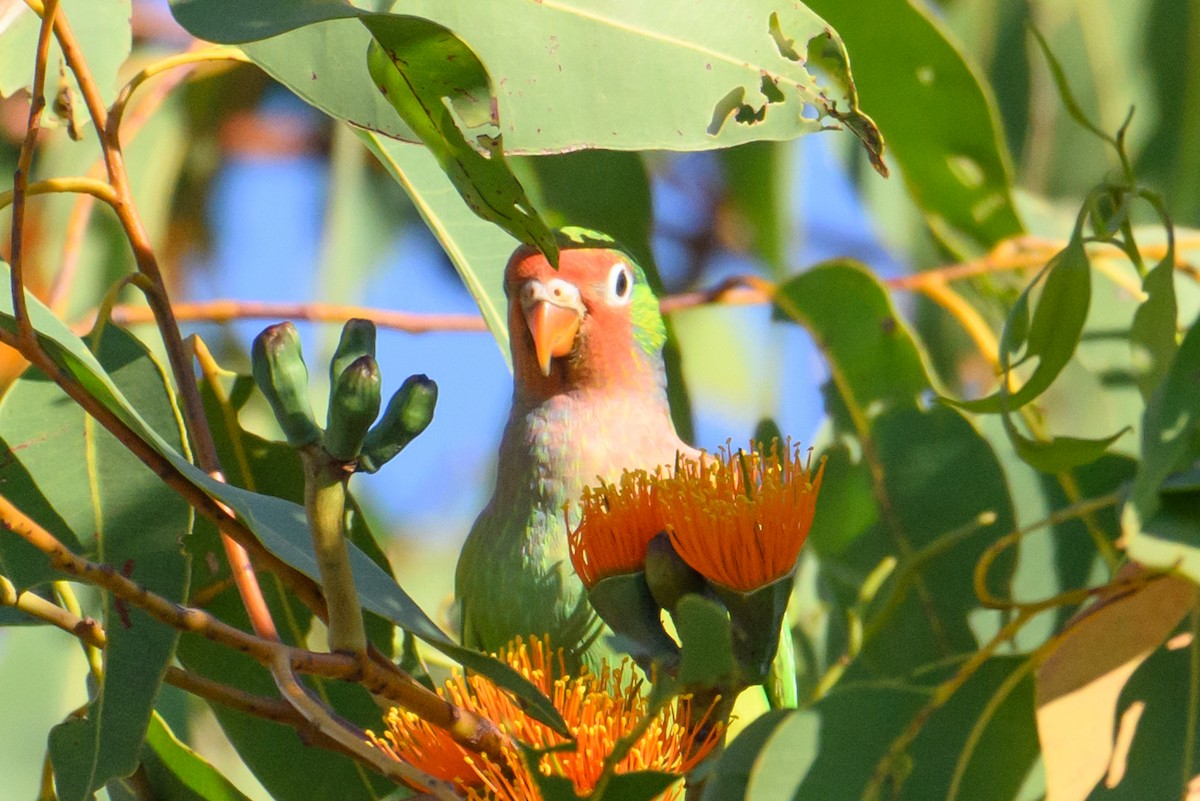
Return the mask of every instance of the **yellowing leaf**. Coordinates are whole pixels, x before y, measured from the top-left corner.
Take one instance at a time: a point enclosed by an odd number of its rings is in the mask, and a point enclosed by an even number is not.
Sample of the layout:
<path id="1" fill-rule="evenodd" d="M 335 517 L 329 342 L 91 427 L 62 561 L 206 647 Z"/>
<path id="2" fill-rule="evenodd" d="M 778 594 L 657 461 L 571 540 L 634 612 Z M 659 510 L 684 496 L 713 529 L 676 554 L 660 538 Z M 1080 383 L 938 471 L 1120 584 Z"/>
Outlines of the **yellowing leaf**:
<path id="1" fill-rule="evenodd" d="M 1084 801 L 1108 771 L 1114 755 L 1114 724 L 1119 696 L 1131 675 L 1166 638 L 1197 599 L 1195 586 L 1183 578 L 1168 576 L 1151 581 L 1131 592 L 1109 594 L 1068 623 L 1062 641 L 1036 673 L 1037 712 L 1036 717 L 1046 774 L 1047 801 Z M 1129 565 L 1117 577 L 1128 580 L 1145 571 L 1141 566 Z"/>

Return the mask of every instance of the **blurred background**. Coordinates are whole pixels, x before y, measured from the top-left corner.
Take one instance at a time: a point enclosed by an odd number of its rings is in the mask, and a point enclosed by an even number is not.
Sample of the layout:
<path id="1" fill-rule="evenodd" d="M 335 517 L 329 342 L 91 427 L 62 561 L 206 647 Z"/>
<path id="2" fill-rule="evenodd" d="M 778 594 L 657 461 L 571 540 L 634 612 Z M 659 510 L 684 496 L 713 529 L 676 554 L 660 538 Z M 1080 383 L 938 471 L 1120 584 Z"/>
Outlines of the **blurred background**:
<path id="1" fill-rule="evenodd" d="M 405 194 L 351 135 L 249 64 L 202 69 L 177 88 L 166 79 L 147 90 L 136 139 L 126 149 L 140 205 L 179 302 L 218 300 L 357 304 L 391 311 L 474 313 L 477 307 Z M 1029 233 L 1062 239 L 1083 195 L 1103 177 L 1111 155 L 1069 119 L 1026 26 L 1037 25 L 1061 60 L 1084 111 L 1113 133 L 1136 105 L 1127 143 L 1140 177 L 1164 195 L 1178 226 L 1200 227 L 1200 25 L 1200 5 L 1186 0 L 914 0 L 944 27 L 993 98 L 1012 166 L 1017 205 Z M 739 274 L 780 278 L 825 259 L 847 257 L 862 261 L 884 278 L 949 264 L 983 254 L 934 237 L 894 166 L 887 182 L 871 169 L 853 136 L 831 132 L 782 143 L 758 143 L 726 151 L 689 154 L 645 153 L 640 159 L 648 176 L 653 261 L 668 295 L 708 288 Z M 433 425 L 380 475 L 355 477 L 354 488 L 386 542 L 401 583 L 435 617 L 449 599 L 457 547 L 490 492 L 495 453 L 508 405 L 510 378 L 504 356 L 488 332 L 406 333 L 380 330 L 379 360 L 388 394 L 410 373 L 426 373 L 440 385 L 439 405 Z M 806 444 L 819 438 L 824 417 L 822 363 L 799 326 L 772 322 L 767 306 L 719 306 L 691 308 L 672 316 L 694 420 L 693 443 L 708 449 L 748 440 L 761 418 L 773 418 L 784 433 Z M 129 264 L 122 234 L 107 213 L 82 226 L 72 197 L 46 199 L 27 245 L 34 271 L 30 281 L 69 320 L 86 326 L 100 297 Z M 914 297 L 896 296 L 922 331 L 941 379 L 951 388 L 983 391 L 990 376 L 981 365 L 957 358 L 958 329 Z M 162 0 L 134 0 L 135 44 L 130 69 L 191 45 Z M 184 324 L 184 333 L 200 333 L 226 368 L 247 372 L 249 342 L 271 319 Z M 95 161 L 94 141 L 75 142 L 60 129 L 47 132 L 40 168 L 46 174 L 80 174 Z M 28 98 L 18 93 L 0 103 L 0 165 L 11 173 L 28 112 Z M 326 364 L 340 325 L 300 323 L 310 366 Z M 624 173 L 607 170 L 604 153 L 547 157 L 606 181 L 621 181 Z M 275 436 L 267 415 L 251 404 L 242 421 L 265 436 Z M 1022 281 L 998 276 L 999 296 L 1014 296 Z M 315 402 L 323 405 L 325 375 L 313 368 Z M 0 682 L 13 655 L 0 633 Z M 86 243 L 65 266 L 64 243 Z M 864 86 L 859 101 L 870 115 L 873 97 Z M 0 251 L 7 252 L 8 222 L 0 228 Z M 6 354 L 9 374 L 20 366 Z"/>

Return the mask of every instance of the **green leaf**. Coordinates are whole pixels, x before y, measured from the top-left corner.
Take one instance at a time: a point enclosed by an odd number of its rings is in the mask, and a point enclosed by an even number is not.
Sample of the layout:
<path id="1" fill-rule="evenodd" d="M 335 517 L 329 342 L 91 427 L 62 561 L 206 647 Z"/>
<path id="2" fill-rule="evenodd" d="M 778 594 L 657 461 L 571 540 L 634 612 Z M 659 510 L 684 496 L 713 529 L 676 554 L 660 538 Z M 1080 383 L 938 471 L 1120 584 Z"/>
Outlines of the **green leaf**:
<path id="1" fill-rule="evenodd" d="M 750 795 L 752 781 L 759 775 L 758 767 L 765 761 L 776 766 L 784 763 L 766 753 L 769 743 L 782 733 L 782 741 L 793 741 L 793 736 L 786 731 L 795 726 L 809 725 L 815 716 L 810 713 L 787 710 L 772 710 L 759 717 L 742 730 L 726 748 L 704 790 L 703 801 L 741 801 L 745 798 L 758 798 L 760 790 L 756 787 L 754 796 Z M 811 760 L 799 759 L 787 764 L 785 771 L 770 773 L 770 782 L 777 787 L 783 785 L 789 776 L 802 778 L 811 765 Z M 795 787 L 791 793 L 774 797 L 792 799 Z M 814 739 L 817 731 L 813 731 L 807 739 Z"/>
<path id="2" fill-rule="evenodd" d="M 849 260 L 839 260 L 817 265 L 780 286 L 775 297 L 776 310 L 783 316 L 807 328 L 824 354 L 831 370 L 831 383 L 848 412 L 855 429 L 865 433 L 871 418 L 892 407 L 913 406 L 931 384 L 923 355 L 918 349 L 908 326 L 895 310 L 885 289 L 863 265 Z"/>
<path id="3" fill-rule="evenodd" d="M 655 771 L 633 771 L 633 772 L 613 774 L 601 793 L 594 793 L 589 797 L 589 801 L 651 801 L 658 798 L 680 779 L 679 775 Z"/>
<path id="4" fill-rule="evenodd" d="M 48 524 L 61 525 L 65 518 L 89 543 L 89 557 L 114 567 L 146 589 L 181 603 L 186 595 L 188 563 L 179 546 L 191 530 L 192 511 L 117 440 L 100 427 L 42 375 L 31 371 L 13 386 L 0 409 L 0 430 L 15 452 L 9 457 L 23 468 L 14 478 L 38 477 L 34 486 L 13 483 L 9 497 L 20 506 L 31 496 L 58 511 Z M 104 652 L 104 675 L 84 718 L 73 718 L 55 728 L 50 737 L 50 749 L 61 800 L 87 799 L 110 779 L 133 773 L 164 671 L 172 657 L 178 632 L 107 594 L 103 596 L 103 623 L 109 640 Z M 180 442 L 181 432 L 163 373 L 136 339 L 115 326 L 105 326 L 98 335 L 97 358 L 110 368 L 112 379 L 143 412 L 153 429 L 174 442 Z"/>
<path id="5" fill-rule="evenodd" d="M 1128 427 L 1106 437 L 1093 439 L 1063 436 L 1051 437 L 1047 440 L 1037 440 L 1025 437 L 1016 428 L 1009 415 L 1005 414 L 1004 419 L 1006 429 L 1020 458 L 1036 469 L 1048 473 L 1061 473 L 1093 462 L 1105 455 L 1109 447 L 1128 432 Z"/>
<path id="6" fill-rule="evenodd" d="M 828 20 L 842 35 L 854 59 L 854 74 L 859 94 L 885 136 L 911 194 L 924 213 L 932 230 L 951 250 L 961 254 L 989 249 L 1001 240 L 1024 232 L 1013 201 L 1009 157 L 1000 132 L 999 115 L 987 83 L 982 81 L 942 22 L 921 4 L 902 0 L 878 0 L 869 4 L 837 0 L 808 0 L 808 5 Z"/>
<path id="7" fill-rule="evenodd" d="M 764 742 L 753 762 L 740 753 L 739 765 L 750 763 L 750 779 L 745 796 L 723 795 L 719 799 L 752 798 L 793 798 L 797 801 L 860 801 L 878 762 L 894 739 L 928 700 L 929 682 L 950 675 L 942 668 L 925 674 L 920 685 L 912 681 L 854 685 L 838 689 L 809 710 L 785 713 L 770 732 L 756 731 L 754 740 Z M 1029 723 L 1033 714 L 1033 686 L 1027 675 L 1005 697 L 997 694 L 1000 687 L 1023 664 L 1021 658 L 990 658 L 971 679 L 928 719 L 896 773 L 884 781 L 882 798 L 922 799 L 947 798 L 955 768 L 963 767 L 957 798 L 975 801 L 1013 801 L 1037 755 L 1037 737 Z M 963 751 L 975 726 L 981 729 L 979 740 L 970 754 Z M 988 720 L 983 718 L 984 708 L 995 699 L 996 706 Z M 799 785 L 794 795 L 783 791 Z M 759 744 L 751 741 L 747 752 Z"/>
<path id="8" fill-rule="evenodd" d="M 731 627 L 733 652 L 739 668 L 739 677 L 747 683 L 756 684 L 765 682 L 779 649 L 780 635 L 792 590 L 794 573 L 745 594 L 717 586 L 712 587 L 713 593 L 728 610 Z"/>
<path id="9" fill-rule="evenodd" d="M 1133 369 L 1142 396 L 1149 402 L 1155 389 L 1163 378 L 1177 351 L 1178 308 L 1174 284 L 1176 268 L 1173 242 L 1168 254 L 1144 276 L 1142 287 L 1147 297 L 1137 308 L 1129 334 L 1130 344 L 1133 350 Z"/>
<path id="10" fill-rule="evenodd" d="M 1196 581 L 1200 581 L 1200 539 L 1195 502 L 1200 493 L 1188 492 L 1160 494 L 1170 474 L 1195 460 L 1200 451 L 1197 436 L 1200 410 L 1200 320 L 1190 328 L 1182 341 L 1169 370 L 1146 409 L 1142 430 L 1141 459 L 1122 519 L 1127 550 L 1131 557 L 1151 567 L 1177 568 Z"/>
<path id="11" fill-rule="evenodd" d="M 834 419 L 857 443 L 858 458 L 852 462 L 848 449 L 826 467 L 831 489 L 841 480 L 832 478 L 849 470 L 848 487 L 834 491 L 835 504 L 827 513 L 819 502 L 812 543 L 820 559 L 821 571 L 845 609 L 858 607 L 860 586 L 884 560 L 899 559 L 900 565 L 866 612 L 867 639 L 861 659 L 851 669 L 895 675 L 929 661 L 974 649 L 977 644 L 965 616 L 976 604 L 970 575 L 987 542 L 985 531 L 1009 531 L 1013 525 L 1012 504 L 1000 467 L 990 446 L 961 414 L 941 406 L 922 410 L 918 403 L 931 384 L 921 349 L 890 303 L 887 293 L 874 277 L 853 262 L 835 262 L 816 267 L 781 286 L 775 298 L 777 309 L 808 328 L 830 367 L 832 391 L 827 396 L 827 410 L 850 420 Z M 832 521 L 828 514 L 852 508 L 847 521 Z"/>
<path id="12" fill-rule="evenodd" d="M 385 11 L 395 0 L 358 0 L 352 3 L 347 0 L 260 0 L 249 9 L 234 0 L 170 0 L 171 11 L 180 24 L 196 35 L 211 41 L 242 42 L 262 40 L 293 29 L 319 22 L 357 17 L 364 10 Z"/>
<path id="13" fill-rule="evenodd" d="M 157 712 L 152 718 L 142 754 L 142 764 L 147 780 L 158 796 L 176 801 L 248 801 L 247 797 L 198 754 L 179 741 Z"/>
<path id="14" fill-rule="evenodd" d="M 367 51 L 368 68 L 376 86 L 435 157 L 469 207 L 481 217 L 499 225 L 516 238 L 541 250 L 553 264 L 557 263 L 557 243 L 507 164 L 499 131 L 501 121 L 491 107 L 492 90 L 485 68 L 468 46 L 445 27 L 416 17 L 392 16 L 369 16 L 361 19 L 374 38 Z"/>
<path id="15" fill-rule="evenodd" d="M 1025 288 L 1009 313 L 1000 342 L 1002 377 L 1001 391 L 985 398 L 969 401 L 949 400 L 956 406 L 975 413 L 1011 412 L 1020 408 L 1039 396 L 1050 386 L 1074 354 L 1084 327 L 1091 298 L 1091 272 L 1090 261 L 1081 236 L 1076 235 Z M 1003 383 L 1010 370 L 1035 357 L 1037 363 L 1032 373 L 1017 391 L 1009 392 Z M 1033 292 L 1044 280 L 1044 286 L 1029 319 Z M 1013 356 L 1017 354 L 1021 355 L 1014 363 Z"/>
<path id="16" fill-rule="evenodd" d="M 1061 65 L 1046 41 L 1036 27 L 1031 26 L 1030 31 L 1043 54 L 1047 60 L 1060 100 L 1070 116 L 1081 126 L 1116 148 L 1116 141 L 1108 134 L 1090 120 L 1076 99 Z"/>
<path id="17" fill-rule="evenodd" d="M 823 483 L 808 541 L 808 545 L 823 555 L 836 556 L 878 520 L 879 510 L 872 494 L 873 490 L 868 466 L 853 460 L 847 447 L 840 445 L 824 451 L 822 455 L 826 460 L 826 473 L 838 480 Z"/>
<path id="18" fill-rule="evenodd" d="M 967 617 L 978 605 L 972 582 L 973 567 L 995 537 L 1014 529 L 1014 512 L 1006 481 L 993 450 L 963 415 L 939 405 L 922 412 L 916 409 L 895 409 L 879 417 L 870 431 L 875 463 L 864 460 L 881 478 L 875 490 L 878 520 L 854 540 L 833 554 L 819 553 L 825 571 L 844 608 L 855 608 L 863 581 L 888 557 L 898 560 L 897 567 L 863 613 L 865 630 L 862 652 L 848 674 L 898 677 L 926 662 L 974 650 L 978 644 Z M 1004 581 L 1012 570 L 1011 559 L 1004 557 L 993 567 L 993 580 Z"/>
<path id="19" fill-rule="evenodd" d="M 651 592 L 643 572 L 610 576 L 599 581 L 589 590 L 588 600 L 603 620 L 623 642 L 620 648 L 639 658 L 674 663 L 679 648 L 664 629 L 661 619 L 661 610 Z"/>
<path id="20" fill-rule="evenodd" d="M 1146 512 L 1153 511 L 1152 496 L 1158 492 L 1168 474 L 1196 455 L 1196 445 L 1193 435 L 1200 420 L 1200 392 L 1197 387 L 1200 376 L 1200 320 L 1196 320 L 1188 330 L 1164 379 L 1146 410 L 1143 424 L 1141 450 L 1142 460 L 1135 480 L 1131 498 Z"/>
<path id="21" fill-rule="evenodd" d="M 641 154 L 613 151 L 585 150 L 557 155 L 517 158 L 512 161 L 533 202 L 554 228 L 577 226 L 602 232 L 611 236 L 647 271 L 656 291 L 661 289 L 650 244 L 653 216 L 650 180 Z"/>
<path id="22" fill-rule="evenodd" d="M 95 399 L 123 420 L 193 485 L 229 506 L 271 552 L 315 580 L 319 575 L 302 507 L 294 503 L 253 493 L 219 482 L 189 463 L 141 418 L 82 342 L 33 297 L 26 294 L 30 317 L 40 343 Z M 460 646 L 438 628 L 391 577 L 357 548 L 351 547 L 351 563 L 364 608 L 412 632 L 469 669 L 482 673 L 530 704 L 529 713 L 560 731 L 564 723 L 549 700 L 513 669 L 491 657 Z M 15 329 L 10 294 L 0 292 L 0 327 L 12 333 Z M 8 265 L 2 265 L 0 280 L 8 280 Z"/>
<path id="23" fill-rule="evenodd" d="M 652 3 L 605 6 L 579 0 L 544 5 L 508 0 L 466 6 L 427 0 L 405 3 L 403 12 L 440 24 L 468 43 L 491 74 L 507 153 L 538 154 L 590 147 L 629 150 L 707 150 L 760 139 L 781 140 L 839 123 L 856 132 L 873 153 L 881 147 L 876 129 L 839 84 L 809 71 L 802 56 L 812 39 L 829 39 L 829 46 L 841 52 L 841 43 L 820 18 L 800 4 L 783 6 L 763 0 L 720 0 L 708 5 L 704 14 L 679 14 L 673 6 Z M 347 4 L 331 3 L 318 10 L 315 2 L 246 4 L 233 0 L 171 0 L 176 16 L 194 35 L 212 41 L 241 42 L 291 31 L 266 43 L 248 46 L 247 52 L 275 78 L 330 115 L 387 135 L 413 141 L 409 127 L 385 118 L 381 99 L 362 92 L 366 71 L 346 64 L 345 53 L 363 53 L 370 36 L 341 17 L 366 13 Z M 804 116 L 805 107 L 816 109 L 821 120 Z M 293 30 L 323 17 L 335 19 Z M 362 2 L 361 9 L 383 10 Z"/>

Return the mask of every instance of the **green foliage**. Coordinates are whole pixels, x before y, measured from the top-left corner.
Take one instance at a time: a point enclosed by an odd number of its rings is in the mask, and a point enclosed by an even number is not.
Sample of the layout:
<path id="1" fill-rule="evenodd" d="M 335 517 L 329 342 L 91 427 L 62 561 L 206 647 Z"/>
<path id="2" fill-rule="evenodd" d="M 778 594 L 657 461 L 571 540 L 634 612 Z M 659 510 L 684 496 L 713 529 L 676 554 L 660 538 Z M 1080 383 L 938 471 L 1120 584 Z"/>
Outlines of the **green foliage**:
<path id="1" fill-rule="evenodd" d="M 236 788 L 210 764 L 180 741 L 160 717 L 156 713 L 151 720 L 142 754 L 142 761 L 149 784 L 159 795 L 182 801 L 248 801 L 247 797 Z"/>
<path id="2" fill-rule="evenodd" d="M 870 4 L 817 0 L 808 4 L 840 31 L 854 57 L 854 78 L 865 105 L 878 123 L 914 199 L 935 236 L 952 252 L 965 255 L 992 247 L 1002 239 L 1022 233 L 1023 227 L 1013 199 L 1007 151 L 999 140 L 998 116 L 989 89 L 934 14 L 906 0 L 887 0 Z"/>
<path id="3" fill-rule="evenodd" d="M 801 691 L 794 707 L 744 716 L 725 748 L 691 775 L 704 801 L 884 799 L 1181 798 L 1200 769 L 1200 601 L 1200 296 L 1195 277 L 1200 238 L 1196 41 L 1200 11 L 1158 0 L 1057 8 L 980 3 L 709 1 L 699 13 L 673 3 L 384 0 L 170 0 L 176 19 L 194 36 L 238 44 L 250 62 L 332 119 L 335 171 L 321 260 L 328 300 L 348 300 L 388 240 L 389 204 L 402 193 L 445 252 L 508 360 L 507 304 L 499 276 L 518 241 L 555 255 L 554 228 L 586 225 L 620 240 L 663 294 L 657 245 L 665 239 L 689 256 L 685 290 L 714 288 L 733 257 L 753 288 L 773 305 L 765 342 L 740 317 L 712 315 L 720 331 L 676 324 L 695 297 L 672 298 L 667 389 L 680 433 L 690 438 L 691 407 L 711 402 L 713 387 L 684 380 L 679 353 L 717 375 L 762 376 L 732 389 L 748 417 L 781 419 L 805 368 L 781 359 L 773 341 L 784 327 L 803 327 L 828 371 L 815 457 L 827 459 L 815 523 L 797 574 L 746 595 L 705 586 L 653 547 L 644 572 L 600 580 L 589 598 L 649 674 L 652 707 L 685 690 L 703 694 L 767 680 L 781 627 Z M 161 337 L 116 325 L 127 284 L 152 292 L 147 253 L 176 254 L 182 209 L 203 195 L 215 142 L 200 120 L 226 120 L 248 100 L 199 72 L 191 87 L 127 113 L 119 141 L 141 222 L 82 215 L 64 193 L 30 199 L 20 231 L 28 320 L 43 369 L 10 370 L 0 409 L 0 496 L 76 553 L 173 605 L 186 603 L 243 632 L 254 631 L 213 521 L 192 515 L 224 506 L 265 549 L 309 579 L 320 579 L 304 512 L 304 474 L 297 449 L 320 444 L 350 470 L 377 472 L 430 424 L 438 387 L 414 374 L 382 414 L 373 323 L 351 322 L 331 360 L 329 426 L 319 430 L 295 328 L 253 349 L 253 372 L 290 445 L 256 437 L 252 382 L 202 359 L 201 398 L 225 481 L 192 463 L 204 436 L 188 413 L 190 371 L 164 375 Z M 284 703 L 270 670 L 206 630 L 182 633 L 104 588 L 72 598 L 63 568 L 8 519 L 0 529 L 0 575 L 15 587 L 0 609 L 0 703 L 14 712 L 2 774 L 21 769 L 17 793 L 32 795 L 44 740 L 58 798 L 246 800 L 263 794 L 226 779 L 248 769 L 272 800 L 408 797 L 362 760 L 303 737 L 293 723 L 209 702 L 234 757 L 202 755 L 194 710 L 173 708 L 158 691 L 179 672 L 258 700 Z M 525 675 L 458 644 L 401 586 L 363 506 L 350 499 L 345 520 L 356 589 L 374 652 L 392 660 L 399 628 L 413 688 L 442 673 L 416 640 L 511 693 L 530 714 L 561 731 L 564 718 Z M 788 139 L 831 127 L 886 242 L 915 273 L 887 281 L 855 258 L 797 265 Z M 32 181 L 87 174 L 99 154 L 78 81 L 52 43 Z M 103 106 L 152 52 L 131 42 L 128 0 L 61 0 Z M 655 223 L 655 204 L 674 151 L 709 151 L 722 174 L 700 187 L 707 218 L 682 234 Z M 313 700 L 355 745 L 380 721 L 374 689 L 349 679 L 302 678 Z M 323 631 L 313 607 L 258 564 L 262 594 L 284 645 L 321 654 Z M 0 21 L 0 96 L 31 87 L 38 17 L 20 4 Z M 615 772 L 611 756 L 590 799 L 650 800 L 675 779 L 654 771 Z M 55 607 L 85 640 L 93 617 L 105 632 L 87 676 L 71 637 L 46 626 Z M 8 291 L 0 293 L 0 338 L 30 355 Z M 544 801 L 580 797 L 568 779 L 534 775 Z M 1077 721 L 1058 710 L 1059 741 L 1043 738 L 1063 697 L 1097 714 Z M 1062 779 L 1094 771 L 1094 761 L 1119 782 Z M 720 363 L 717 345 L 762 369 Z M 1126 754 L 1105 731 L 1116 720 L 1130 745 Z M 130 118 L 151 118 L 135 145 Z M 1136 650 L 1112 620 L 1141 633 Z M 903 183 L 880 184 L 890 163 Z M 57 698 L 69 677 L 72 703 Z"/>

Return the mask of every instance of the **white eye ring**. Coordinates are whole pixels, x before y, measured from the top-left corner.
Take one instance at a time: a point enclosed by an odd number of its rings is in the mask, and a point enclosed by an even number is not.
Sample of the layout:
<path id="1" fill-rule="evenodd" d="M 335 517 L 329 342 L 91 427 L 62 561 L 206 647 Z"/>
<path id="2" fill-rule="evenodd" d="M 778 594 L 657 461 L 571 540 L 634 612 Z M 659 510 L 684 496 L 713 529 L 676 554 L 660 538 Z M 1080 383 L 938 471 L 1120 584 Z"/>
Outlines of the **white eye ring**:
<path id="1" fill-rule="evenodd" d="M 623 262 L 616 262 L 611 269 L 607 281 L 607 292 L 609 302 L 615 305 L 625 305 L 631 301 L 634 282 L 634 274 L 628 265 Z"/>

